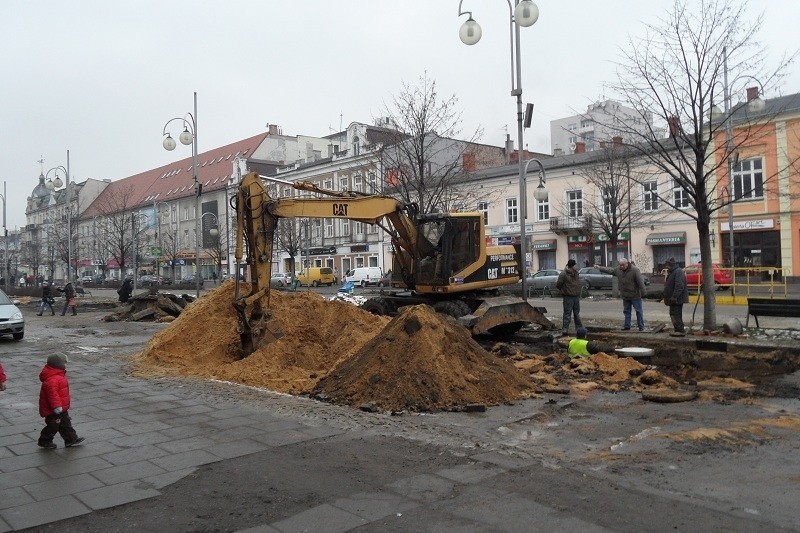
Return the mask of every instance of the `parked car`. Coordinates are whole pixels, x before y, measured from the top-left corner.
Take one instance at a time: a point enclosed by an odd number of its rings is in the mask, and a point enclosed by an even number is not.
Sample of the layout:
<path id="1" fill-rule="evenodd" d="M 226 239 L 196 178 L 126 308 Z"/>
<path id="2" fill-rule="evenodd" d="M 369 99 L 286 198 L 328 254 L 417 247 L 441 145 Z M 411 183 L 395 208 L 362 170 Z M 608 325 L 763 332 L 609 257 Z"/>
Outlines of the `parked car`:
<path id="1" fill-rule="evenodd" d="M 12 335 L 14 340 L 18 341 L 23 339 L 24 335 L 24 327 L 25 325 L 23 316 L 17 305 L 19 305 L 19 300 L 12 300 L 0 289 L 0 335 Z"/>
<path id="2" fill-rule="evenodd" d="M 285 273 L 273 273 L 270 282 L 270 286 L 284 287 L 290 285 L 292 279 L 291 274 Z"/>
<path id="3" fill-rule="evenodd" d="M 733 282 L 730 270 L 718 263 L 713 263 L 712 265 L 714 282 L 717 290 L 723 290 L 728 289 Z M 687 266 L 684 270 L 690 291 L 695 290 L 702 286 L 702 265 L 699 263 Z"/>
<path id="4" fill-rule="evenodd" d="M 191 274 L 183 277 L 179 282 L 183 284 L 196 285 L 196 280 L 195 275 Z M 204 279 L 200 278 L 200 286 L 202 287 L 204 283 Z"/>
<path id="5" fill-rule="evenodd" d="M 613 275 L 608 273 L 601 272 L 599 269 L 592 267 L 584 267 L 579 270 L 579 276 L 582 281 L 584 281 L 588 288 L 605 289 L 609 289 L 612 287 Z"/>
<path id="6" fill-rule="evenodd" d="M 555 289 L 556 282 L 561 271 L 554 269 L 547 270 L 541 270 L 526 279 L 526 288 L 539 290 L 548 287 L 551 289 Z"/>
<path id="7" fill-rule="evenodd" d="M 82 276 L 80 280 L 82 284 L 83 283 L 92 283 L 94 280 L 93 276 L 89 275 L 84 275 L 86 276 Z"/>
<path id="8" fill-rule="evenodd" d="M 157 285 L 158 283 L 158 277 L 153 275 L 142 275 L 138 277 L 138 282 L 140 286 L 144 286 Z"/>

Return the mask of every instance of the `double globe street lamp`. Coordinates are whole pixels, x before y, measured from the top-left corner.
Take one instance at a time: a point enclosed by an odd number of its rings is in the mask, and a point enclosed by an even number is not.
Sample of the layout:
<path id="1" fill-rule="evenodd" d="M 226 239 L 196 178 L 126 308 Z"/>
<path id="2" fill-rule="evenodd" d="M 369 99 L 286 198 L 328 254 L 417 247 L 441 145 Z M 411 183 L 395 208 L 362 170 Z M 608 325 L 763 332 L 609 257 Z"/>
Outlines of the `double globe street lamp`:
<path id="1" fill-rule="evenodd" d="M 195 200 L 195 229 L 196 235 L 200 234 L 200 216 L 201 207 L 200 202 L 202 191 L 202 186 L 198 180 L 197 171 L 197 93 L 194 91 L 194 106 L 193 113 L 187 113 L 182 117 L 176 117 L 169 120 L 164 126 L 162 134 L 165 137 L 162 144 L 166 150 L 171 151 L 175 149 L 176 143 L 167 130 L 167 126 L 172 122 L 177 120 L 182 122 L 185 130 L 179 135 L 179 139 L 182 145 L 192 145 L 192 172 L 194 184 Z M 200 242 L 196 238 L 195 249 L 195 274 L 196 298 L 200 297 Z"/>
<path id="2" fill-rule="evenodd" d="M 539 15 L 538 6 L 530 0 L 514 0 L 514 5 L 510 0 L 506 0 L 509 8 L 510 51 L 511 67 L 511 95 L 516 97 L 517 113 L 519 193 L 520 198 L 519 202 L 520 242 L 522 290 L 522 298 L 527 300 L 526 280 L 527 276 L 527 251 L 526 222 L 527 210 L 524 150 L 523 125 L 530 126 L 533 105 L 529 105 L 523 113 L 520 38 L 520 27 L 529 27 L 537 22 Z M 467 45 L 475 45 L 482 38 L 482 30 L 479 24 L 472 18 L 472 12 L 462 10 L 463 0 L 459 0 L 459 16 L 468 15 L 468 20 L 463 23 L 459 31 L 460 40 Z M 536 191 L 536 199 L 540 201 L 546 201 L 548 196 L 542 179 Z"/>
<path id="3" fill-rule="evenodd" d="M 45 177 L 49 176 L 52 171 L 55 178 L 46 180 L 46 187 L 50 190 L 55 191 L 65 185 L 66 203 L 66 215 L 67 255 L 66 282 L 72 281 L 71 272 L 72 250 L 71 217 L 71 193 L 69 167 L 69 150 L 67 150 L 67 160 L 66 167 L 59 165 L 48 170 Z M 63 171 L 66 180 L 62 181 L 58 174 Z"/>

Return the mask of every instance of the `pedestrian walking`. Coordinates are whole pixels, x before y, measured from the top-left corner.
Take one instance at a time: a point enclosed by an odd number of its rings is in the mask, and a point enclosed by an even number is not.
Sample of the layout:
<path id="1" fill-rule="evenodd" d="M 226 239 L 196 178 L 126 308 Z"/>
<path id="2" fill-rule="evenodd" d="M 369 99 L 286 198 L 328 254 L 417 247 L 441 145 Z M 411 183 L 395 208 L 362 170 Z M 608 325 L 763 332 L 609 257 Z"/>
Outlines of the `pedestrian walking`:
<path id="1" fill-rule="evenodd" d="M 576 266 L 576 261 L 573 259 L 569 259 L 565 269 L 560 273 L 556 283 L 556 287 L 562 294 L 563 313 L 562 318 L 562 332 L 567 333 L 571 319 L 574 315 L 575 328 L 583 326 L 580 315 L 580 306 L 581 284 Z"/>
<path id="2" fill-rule="evenodd" d="M 0 364 L 0 391 L 5 391 L 6 389 L 6 384 L 7 378 L 2 366 L 2 364 Z"/>
<path id="3" fill-rule="evenodd" d="M 51 315 L 54 316 L 55 314 L 53 306 L 54 300 L 51 287 L 49 286 L 48 282 L 42 282 L 42 292 L 41 301 L 39 307 L 39 311 L 36 316 L 41 316 L 48 305 L 51 311 Z"/>
<path id="4" fill-rule="evenodd" d="M 40 416 L 44 417 L 45 425 L 40 434 L 37 446 L 48 449 L 54 449 L 58 447 L 53 441 L 56 434 L 60 434 L 67 448 L 83 443 L 84 438 L 78 436 L 73 426 L 69 412 L 70 406 L 70 398 L 69 385 L 66 375 L 67 356 L 59 354 L 48 355 L 47 361 L 39 375 L 41 386 L 39 400 L 39 410 Z"/>
<path id="5" fill-rule="evenodd" d="M 689 294 L 686 276 L 680 265 L 676 264 L 675 258 L 670 257 L 666 262 L 665 265 L 669 272 L 665 281 L 664 289 L 663 293 L 665 305 L 669 306 L 669 314 L 676 334 L 685 335 L 685 328 L 682 317 L 682 313 L 683 305 L 689 302 Z"/>
<path id="6" fill-rule="evenodd" d="M 123 283 L 119 288 L 117 292 L 119 296 L 119 301 L 123 303 L 128 302 L 131 296 L 133 289 L 133 284 L 132 279 L 126 278 Z"/>
<path id="7" fill-rule="evenodd" d="M 613 268 L 596 265 L 594 267 L 603 272 L 612 274 L 617 277 L 619 284 L 619 291 L 623 301 L 624 324 L 623 330 L 631 330 L 632 309 L 635 310 L 638 330 L 643 332 L 644 326 L 643 304 L 642 299 L 645 293 L 645 287 L 643 278 L 638 268 L 630 263 L 627 258 L 621 258 L 617 267 Z"/>
<path id="8" fill-rule="evenodd" d="M 61 316 L 65 316 L 68 309 L 72 309 L 72 315 L 76 317 L 77 313 L 76 311 L 77 303 L 76 292 L 71 282 L 68 282 L 61 291 L 64 295 L 65 301 L 62 311 Z"/>
<path id="9" fill-rule="evenodd" d="M 218 277 L 217 272 L 215 271 L 212 272 L 212 277 L 214 285 L 216 285 Z"/>

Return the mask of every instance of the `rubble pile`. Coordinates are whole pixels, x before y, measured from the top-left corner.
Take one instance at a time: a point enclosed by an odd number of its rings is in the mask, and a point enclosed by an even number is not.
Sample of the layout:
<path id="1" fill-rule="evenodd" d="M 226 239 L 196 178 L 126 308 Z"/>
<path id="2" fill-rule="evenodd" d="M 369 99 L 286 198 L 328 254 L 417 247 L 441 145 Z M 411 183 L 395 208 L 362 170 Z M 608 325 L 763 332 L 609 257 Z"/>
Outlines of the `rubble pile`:
<path id="1" fill-rule="evenodd" d="M 133 295 L 123 308 L 112 314 L 102 318 L 106 322 L 123 321 L 146 321 L 169 322 L 180 315 L 183 309 L 195 299 L 187 295 L 180 296 L 168 293 L 158 293 L 152 290 L 149 294 Z"/>

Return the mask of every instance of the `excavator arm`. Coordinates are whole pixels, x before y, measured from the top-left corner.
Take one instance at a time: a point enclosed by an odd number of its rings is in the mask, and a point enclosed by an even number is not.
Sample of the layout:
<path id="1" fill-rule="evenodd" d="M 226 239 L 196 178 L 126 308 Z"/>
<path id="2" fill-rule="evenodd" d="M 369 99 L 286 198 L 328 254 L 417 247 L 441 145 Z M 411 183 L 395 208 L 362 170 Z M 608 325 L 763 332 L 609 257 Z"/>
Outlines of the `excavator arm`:
<path id="1" fill-rule="evenodd" d="M 308 182 L 290 183 L 295 189 L 316 193 L 321 197 L 271 199 L 260 176 L 253 172 L 243 177 L 238 190 L 234 206 L 237 216 L 235 259 L 238 265 L 246 255 L 250 273 L 250 292 L 240 297 L 238 274 L 233 304 L 238 317 L 238 328 L 244 357 L 250 354 L 261 346 L 269 343 L 283 335 L 269 309 L 270 281 L 275 229 L 279 218 L 339 218 L 379 225 L 388 231 L 396 249 L 404 252 L 396 255 L 402 269 L 412 280 L 417 259 L 433 253 L 434 246 L 425 238 L 419 235 L 413 217 L 417 215 L 414 206 L 405 206 L 392 197 L 322 189 Z"/>

